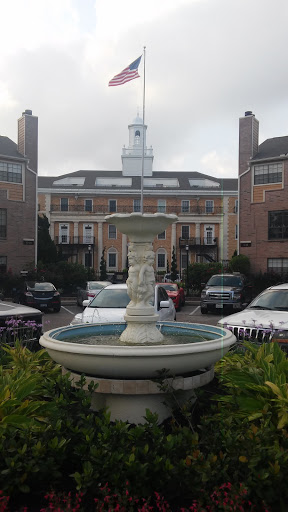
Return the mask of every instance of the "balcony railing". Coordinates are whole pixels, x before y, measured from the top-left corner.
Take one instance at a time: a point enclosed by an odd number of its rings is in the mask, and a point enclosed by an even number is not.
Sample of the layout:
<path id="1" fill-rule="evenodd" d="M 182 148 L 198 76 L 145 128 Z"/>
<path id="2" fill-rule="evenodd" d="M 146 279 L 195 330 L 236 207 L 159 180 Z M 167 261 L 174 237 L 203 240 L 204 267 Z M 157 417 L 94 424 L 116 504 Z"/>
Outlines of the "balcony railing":
<path id="1" fill-rule="evenodd" d="M 148 205 L 144 205 L 143 210 L 144 213 L 155 213 L 159 212 L 162 213 L 175 214 L 179 216 L 200 215 L 206 215 L 210 216 L 222 214 L 223 212 L 223 207 L 215 207 L 211 209 L 204 206 L 191 206 L 189 210 L 181 208 L 181 205 L 177 205 L 162 207 Z M 61 212 L 65 213 L 89 215 L 90 214 L 98 214 L 107 215 L 111 213 L 116 213 L 115 211 L 110 211 L 108 205 L 94 205 L 91 209 L 87 210 L 84 205 L 68 205 L 66 209 L 62 209 L 60 205 L 51 204 L 51 212 Z M 117 205 L 117 213 L 130 213 L 141 210 L 134 210 L 132 205 L 122 205 L 124 206 Z"/>
<path id="2" fill-rule="evenodd" d="M 95 237 L 90 237 L 68 236 L 64 235 L 62 236 L 56 236 L 54 239 L 55 244 L 58 245 L 89 245 L 93 246 L 95 243 Z"/>
<path id="3" fill-rule="evenodd" d="M 191 238 L 179 238 L 179 247 L 183 249 L 184 247 L 185 249 L 187 245 L 188 246 L 190 250 L 197 247 L 197 248 L 207 246 L 218 246 L 218 238 L 204 237 L 193 237 Z"/>

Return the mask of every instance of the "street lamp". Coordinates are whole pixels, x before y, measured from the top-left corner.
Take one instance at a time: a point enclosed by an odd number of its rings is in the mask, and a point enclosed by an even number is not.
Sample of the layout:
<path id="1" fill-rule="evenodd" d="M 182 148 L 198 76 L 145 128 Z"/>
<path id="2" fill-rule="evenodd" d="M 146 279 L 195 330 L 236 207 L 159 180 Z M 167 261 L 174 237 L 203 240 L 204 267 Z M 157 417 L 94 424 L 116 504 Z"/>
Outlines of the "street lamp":
<path id="1" fill-rule="evenodd" d="M 88 282 L 90 279 L 90 275 L 91 259 L 91 246 L 89 243 L 88 248 Z"/>
<path id="2" fill-rule="evenodd" d="M 190 245 L 186 244 L 186 276 L 186 296 L 189 296 L 189 284 L 188 271 L 189 255 L 189 246 Z"/>

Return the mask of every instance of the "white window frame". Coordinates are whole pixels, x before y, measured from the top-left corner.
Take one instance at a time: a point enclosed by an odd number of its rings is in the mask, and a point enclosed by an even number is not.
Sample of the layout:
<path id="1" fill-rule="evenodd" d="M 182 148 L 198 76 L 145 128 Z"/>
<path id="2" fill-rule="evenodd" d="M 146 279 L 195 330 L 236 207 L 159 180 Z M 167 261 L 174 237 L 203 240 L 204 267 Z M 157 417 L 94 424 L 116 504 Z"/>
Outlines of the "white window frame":
<path id="1" fill-rule="evenodd" d="M 157 238 L 159 239 L 157 240 L 166 240 L 166 230 L 165 230 L 161 233 L 159 233 Z"/>
<path id="2" fill-rule="evenodd" d="M 254 186 L 261 185 L 271 184 L 278 183 L 283 183 L 283 166 L 282 162 L 272 162 L 274 163 L 269 163 L 257 165 L 254 165 L 253 172 L 254 176 Z M 281 173 L 281 180 L 273 179 L 273 176 L 278 177 Z M 264 178 L 267 177 L 267 179 Z"/>
<path id="3" fill-rule="evenodd" d="M 93 199 L 87 198 L 85 200 L 85 205 L 84 207 L 86 212 L 92 212 L 93 210 Z M 91 208 L 88 208 L 88 201 L 91 202 Z"/>
<path id="4" fill-rule="evenodd" d="M 215 233 L 215 226 L 210 224 L 205 224 L 204 227 L 204 245 L 214 245 Z M 209 237 L 208 235 L 209 233 Z"/>
<path id="5" fill-rule="evenodd" d="M 117 200 L 115 199 L 109 199 L 108 201 L 108 205 L 109 213 L 116 213 L 117 211 Z M 115 209 L 113 208 L 112 210 L 111 207 L 111 203 L 113 203 L 114 204 L 115 202 Z"/>
<path id="6" fill-rule="evenodd" d="M 107 254 L 107 265 L 108 271 L 116 271 L 118 267 L 118 253 L 116 249 L 112 247 L 113 248 L 109 248 Z M 115 256 L 115 266 L 110 265 L 110 257 L 111 255 Z"/>
<path id="7" fill-rule="evenodd" d="M 164 199 L 158 199 L 157 206 L 157 211 L 163 213 L 167 212 L 166 211 L 166 200 Z"/>
<path id="8" fill-rule="evenodd" d="M 63 212 L 69 211 L 69 198 L 65 197 L 61 197 L 60 200 L 60 211 Z M 66 206 L 65 204 L 65 209 L 62 208 L 62 200 L 65 200 L 65 203 L 67 200 L 67 208 L 66 210 Z"/>
<path id="9" fill-rule="evenodd" d="M 69 242 L 69 224 L 65 223 L 60 223 L 59 226 L 59 243 L 62 244 L 68 244 Z"/>
<path id="10" fill-rule="evenodd" d="M 181 228 L 181 238 L 185 240 L 189 239 L 190 237 L 190 225 L 184 224 L 186 225 L 182 225 Z M 184 236 L 183 235 L 183 228 L 188 228 L 188 237 Z"/>
<path id="11" fill-rule="evenodd" d="M 189 213 L 190 211 L 190 200 L 182 200 L 181 203 L 181 213 Z M 186 204 L 186 206 L 183 205 Z"/>
<path id="12" fill-rule="evenodd" d="M 160 271 L 166 270 L 167 266 L 167 251 L 165 249 L 161 248 L 157 250 L 157 254 L 156 259 L 157 270 Z M 164 266 L 159 266 L 159 255 L 164 256 Z"/>
<path id="13" fill-rule="evenodd" d="M 83 227 L 83 243 L 86 244 L 93 244 L 94 240 L 94 232 L 93 225 L 89 224 L 84 224 Z"/>
<path id="14" fill-rule="evenodd" d="M 141 199 L 133 199 L 133 212 L 140 212 L 141 210 Z M 137 208 L 136 206 L 137 204 Z"/>
<path id="15" fill-rule="evenodd" d="M 108 224 L 108 239 L 111 239 L 116 240 L 117 238 L 117 230 L 116 226 L 112 224 Z"/>
<path id="16" fill-rule="evenodd" d="M 208 213 L 214 213 L 214 200 L 206 200 L 205 203 L 205 211 L 206 215 Z"/>

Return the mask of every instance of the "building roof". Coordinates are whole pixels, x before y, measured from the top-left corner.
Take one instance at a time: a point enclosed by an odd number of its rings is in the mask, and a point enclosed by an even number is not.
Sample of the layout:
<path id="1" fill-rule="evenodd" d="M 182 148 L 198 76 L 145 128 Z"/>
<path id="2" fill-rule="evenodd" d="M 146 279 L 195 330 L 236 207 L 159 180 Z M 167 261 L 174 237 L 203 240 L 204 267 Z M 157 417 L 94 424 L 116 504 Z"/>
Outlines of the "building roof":
<path id="1" fill-rule="evenodd" d="M 20 159 L 18 158 L 24 159 L 24 156 L 19 152 L 17 148 L 17 144 L 7 137 L 5 136 L 0 136 L 0 155 L 4 155 L 11 158 L 15 158 Z"/>
<path id="2" fill-rule="evenodd" d="M 139 191 L 141 188 L 141 176 L 135 176 L 123 177 L 122 171 L 86 170 L 80 170 L 73 173 L 50 177 L 38 177 L 38 188 L 43 190 L 48 189 L 63 190 L 67 189 L 72 190 L 91 189 L 99 191 L 109 188 L 115 193 L 117 189 L 123 191 L 123 189 L 133 191 Z M 209 192 L 233 191 L 237 192 L 238 188 L 238 179 L 227 179 L 217 178 L 197 172 L 165 171 L 154 171 L 151 177 L 144 176 L 144 189 L 156 189 L 169 191 L 187 191 L 188 193 L 202 191 Z M 101 184 L 97 185 L 97 179 L 101 178 Z M 125 178 L 122 186 L 120 180 Z M 173 182 L 177 181 L 177 187 Z"/>
<path id="3" fill-rule="evenodd" d="M 266 159 L 273 158 L 281 156 L 288 156 L 288 136 L 281 137 L 277 137 L 268 139 L 259 145 L 258 152 L 252 159 L 253 160 Z"/>

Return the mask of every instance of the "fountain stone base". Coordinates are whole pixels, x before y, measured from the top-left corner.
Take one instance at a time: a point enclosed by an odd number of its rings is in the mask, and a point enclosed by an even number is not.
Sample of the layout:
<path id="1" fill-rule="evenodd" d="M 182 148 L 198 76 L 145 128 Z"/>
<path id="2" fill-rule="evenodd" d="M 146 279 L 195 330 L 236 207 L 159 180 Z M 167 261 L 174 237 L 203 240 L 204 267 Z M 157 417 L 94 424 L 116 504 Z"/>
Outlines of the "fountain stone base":
<path id="1" fill-rule="evenodd" d="M 195 400 L 195 394 L 194 390 L 207 384 L 214 379 L 214 366 L 207 369 L 200 370 L 194 373 L 190 376 L 183 377 L 179 376 L 165 379 L 161 383 L 161 387 L 158 382 L 150 380 L 120 379 L 113 379 L 93 377 L 86 375 L 86 381 L 84 389 L 88 390 L 88 386 L 92 382 L 98 386 L 92 394 L 91 410 L 98 410 L 104 408 L 109 408 L 111 422 L 112 421 L 120 420 L 127 421 L 132 424 L 145 424 L 146 409 L 158 414 L 158 423 L 162 423 L 166 419 L 171 416 L 171 409 L 188 401 L 192 404 Z M 80 373 L 72 372 L 62 367 L 62 373 L 69 373 L 73 386 L 81 379 Z"/>

